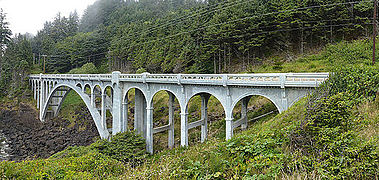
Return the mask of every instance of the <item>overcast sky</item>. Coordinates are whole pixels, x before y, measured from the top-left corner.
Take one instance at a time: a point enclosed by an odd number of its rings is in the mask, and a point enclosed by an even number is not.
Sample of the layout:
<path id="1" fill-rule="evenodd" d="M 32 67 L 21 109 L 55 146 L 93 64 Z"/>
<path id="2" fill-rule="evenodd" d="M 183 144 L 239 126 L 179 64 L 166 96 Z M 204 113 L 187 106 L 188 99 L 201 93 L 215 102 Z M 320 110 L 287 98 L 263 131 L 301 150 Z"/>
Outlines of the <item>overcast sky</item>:
<path id="1" fill-rule="evenodd" d="M 80 17 L 83 13 L 87 6 L 92 4 L 97 0 L 0 0 L 0 6 L 6 14 L 7 20 L 10 24 L 10 28 L 13 34 L 19 33 L 23 34 L 27 32 L 36 35 L 37 31 L 42 29 L 45 22 L 48 21 L 52 21 L 58 12 L 61 12 L 62 15 L 67 17 L 70 12 L 77 11 Z"/>

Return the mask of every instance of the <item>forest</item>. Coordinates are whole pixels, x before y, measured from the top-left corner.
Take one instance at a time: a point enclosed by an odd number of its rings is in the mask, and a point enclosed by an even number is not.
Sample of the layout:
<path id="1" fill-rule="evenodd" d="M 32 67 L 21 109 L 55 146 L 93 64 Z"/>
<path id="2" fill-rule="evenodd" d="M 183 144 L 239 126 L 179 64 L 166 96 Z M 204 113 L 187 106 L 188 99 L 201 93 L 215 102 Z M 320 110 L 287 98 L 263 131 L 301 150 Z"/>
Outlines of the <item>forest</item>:
<path id="1" fill-rule="evenodd" d="M 67 17 L 58 13 L 54 19 L 45 23 L 43 28 L 34 36 L 29 34 L 23 35 L 16 34 L 11 39 L 11 31 L 7 27 L 6 12 L 1 12 L 2 22 L 2 47 L 7 46 L 6 50 L 2 48 L 2 59 L 1 67 L 2 71 L 11 71 L 7 66 L 20 68 L 26 70 L 36 64 L 42 72 L 51 73 L 66 73 L 75 68 L 79 68 L 87 63 L 92 63 L 97 67 L 96 71 L 105 72 L 116 70 L 126 73 L 144 72 L 157 73 L 228 73 L 246 71 L 249 66 L 260 65 L 265 62 L 265 58 L 277 54 L 285 54 L 287 62 L 293 60 L 296 55 L 312 51 L 328 43 L 344 40 L 350 40 L 369 35 L 372 27 L 372 13 L 373 7 L 371 1 L 322 0 L 274 0 L 270 1 L 258 0 L 197 1 L 193 0 L 142 0 L 138 1 L 124 0 L 98 0 L 86 9 L 83 16 L 79 17 L 77 12 L 73 12 Z M 9 81 L 9 77 L 1 77 L 2 81 Z M 13 73 L 2 73 L 9 75 Z"/>

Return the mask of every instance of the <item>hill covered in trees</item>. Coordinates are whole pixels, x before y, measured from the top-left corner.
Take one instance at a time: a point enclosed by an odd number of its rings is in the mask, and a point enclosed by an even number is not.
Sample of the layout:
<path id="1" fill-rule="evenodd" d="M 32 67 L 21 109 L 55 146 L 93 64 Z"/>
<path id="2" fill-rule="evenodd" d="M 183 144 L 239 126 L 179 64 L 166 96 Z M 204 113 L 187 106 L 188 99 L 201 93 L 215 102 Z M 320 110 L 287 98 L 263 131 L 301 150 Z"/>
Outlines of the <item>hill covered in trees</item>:
<path id="1" fill-rule="evenodd" d="M 103 64 L 102 70 L 118 70 L 125 72 L 147 71 L 151 73 L 221 73 L 245 70 L 248 66 L 260 64 L 269 56 L 278 53 L 285 54 L 287 60 L 293 60 L 295 55 L 310 51 L 327 43 L 343 40 L 350 40 L 362 36 L 367 36 L 371 31 L 373 5 L 371 1 L 348 1 L 344 0 L 332 1 L 306 1 L 284 0 L 267 1 L 259 0 L 198 1 L 192 0 L 143 0 L 139 1 L 99 0 L 86 9 L 83 17 L 79 18 L 75 12 L 66 17 L 59 14 L 51 21 L 46 22 L 44 27 L 35 37 L 30 40 L 33 53 L 38 57 L 43 58 L 39 55 L 46 55 L 46 71 L 64 73 L 88 63 L 92 63 L 99 67 Z M 240 64 L 241 68 L 234 69 L 230 68 L 235 64 Z"/>

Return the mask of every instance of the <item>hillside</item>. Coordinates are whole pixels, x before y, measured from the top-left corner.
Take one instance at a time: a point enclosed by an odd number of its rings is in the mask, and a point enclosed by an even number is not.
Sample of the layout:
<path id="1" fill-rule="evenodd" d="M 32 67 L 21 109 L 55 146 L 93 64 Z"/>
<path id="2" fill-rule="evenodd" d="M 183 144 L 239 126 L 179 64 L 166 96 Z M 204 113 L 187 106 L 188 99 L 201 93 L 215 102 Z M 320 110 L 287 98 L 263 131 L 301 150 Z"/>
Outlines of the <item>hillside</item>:
<path id="1" fill-rule="evenodd" d="M 128 153 L 117 154 L 123 149 L 127 152 L 132 152 L 131 147 L 144 148 L 143 144 L 131 143 L 129 139 L 134 139 L 132 133 L 121 134 L 119 139 L 113 143 L 99 142 L 87 147 L 72 147 L 47 159 L 25 161 L 17 163 L 4 161 L 0 163 L 2 178 L 71 178 L 88 179 L 92 178 L 151 179 L 175 179 L 182 178 L 205 179 L 241 179 L 245 178 L 260 179 L 284 178 L 289 179 L 303 178 L 316 179 L 334 178 L 339 179 L 378 179 L 379 109 L 379 70 L 378 65 L 370 66 L 369 44 L 365 39 L 351 42 L 342 42 L 335 45 L 330 45 L 317 54 L 299 58 L 293 62 L 280 64 L 281 70 L 278 65 L 257 67 L 255 69 L 275 69 L 282 72 L 293 66 L 303 68 L 298 72 L 306 72 L 305 63 L 313 65 L 310 71 L 321 69 L 335 72 L 329 81 L 311 95 L 301 100 L 288 110 L 272 118 L 267 117 L 249 124 L 249 129 L 236 134 L 232 139 L 226 142 L 222 138 L 212 137 L 206 143 L 193 145 L 187 148 L 176 148 L 172 150 L 164 150 L 151 156 L 146 157 L 142 154 L 133 157 L 139 161 L 131 161 L 133 156 Z M 133 145 L 118 144 L 122 141 Z"/>

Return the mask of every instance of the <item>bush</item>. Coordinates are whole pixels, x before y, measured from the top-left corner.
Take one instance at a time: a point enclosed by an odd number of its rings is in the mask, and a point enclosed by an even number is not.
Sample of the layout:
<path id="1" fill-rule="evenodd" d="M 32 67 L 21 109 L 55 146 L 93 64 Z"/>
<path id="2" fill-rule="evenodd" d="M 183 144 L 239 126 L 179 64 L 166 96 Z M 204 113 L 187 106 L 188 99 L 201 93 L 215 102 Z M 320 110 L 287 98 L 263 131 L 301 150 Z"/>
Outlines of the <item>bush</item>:
<path id="1" fill-rule="evenodd" d="M 72 155 L 62 158 L 58 159 L 54 158 L 50 158 L 45 160 L 42 159 L 29 161 L 25 161 L 17 163 L 13 162 L 7 161 L 0 162 L 0 179 L 102 179 L 112 177 L 116 177 L 122 174 L 126 171 L 126 167 L 120 162 L 116 160 L 110 158 L 94 150 L 90 150 L 83 154 Z M 82 148 L 78 148 L 82 150 Z"/>
<path id="2" fill-rule="evenodd" d="M 295 165 L 297 169 L 317 170 L 323 177 L 338 179 L 346 178 L 359 179 L 373 178 L 377 175 L 378 161 L 379 156 L 376 152 L 377 145 L 373 142 L 366 142 L 358 138 L 355 129 L 358 124 L 353 110 L 362 102 L 375 99 L 376 95 L 379 90 L 379 70 L 371 67 L 352 66 L 338 69 L 321 88 L 317 89 L 309 98 L 307 106 L 307 116 L 295 130 L 289 135 L 291 149 L 295 152 L 299 152 L 303 155 L 300 159 L 300 164 Z"/>
<path id="3" fill-rule="evenodd" d="M 133 131 L 129 132 L 119 133 L 112 137 L 112 141 L 103 140 L 99 140 L 90 146 L 95 149 L 104 154 L 122 162 L 127 163 L 134 167 L 141 164 L 146 157 L 147 156 L 146 151 L 146 147 L 145 140 L 139 135 L 138 135 Z"/>

